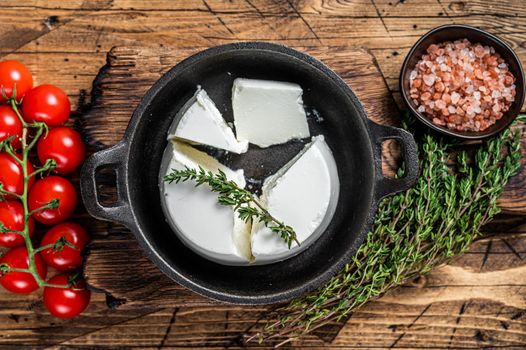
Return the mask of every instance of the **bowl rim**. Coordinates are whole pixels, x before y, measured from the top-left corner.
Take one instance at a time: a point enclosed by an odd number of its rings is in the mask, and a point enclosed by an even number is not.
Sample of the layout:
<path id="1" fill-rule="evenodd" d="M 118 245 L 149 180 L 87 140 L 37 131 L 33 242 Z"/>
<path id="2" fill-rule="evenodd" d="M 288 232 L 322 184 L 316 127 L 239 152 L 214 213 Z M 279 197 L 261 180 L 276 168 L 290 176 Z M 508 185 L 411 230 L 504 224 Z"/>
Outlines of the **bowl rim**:
<path id="1" fill-rule="evenodd" d="M 492 136 L 499 133 L 511 124 L 520 112 L 520 110 L 506 122 L 502 122 L 499 126 L 490 132 L 478 134 L 466 134 L 460 131 L 452 130 L 435 124 L 415 108 L 407 95 L 407 91 L 404 87 L 403 78 L 406 72 L 409 68 L 409 62 L 414 55 L 416 51 L 428 37 L 446 29 L 456 28 L 476 32 L 492 40 L 497 42 L 505 48 L 510 54 L 512 59 L 516 61 L 524 85 L 522 90 L 516 92 L 519 99 L 515 101 L 522 107 L 524 103 L 525 97 L 526 84 L 524 70 L 520 60 L 515 52 L 505 41 L 494 35 L 482 29 L 472 26 L 461 24 L 445 24 L 432 29 L 420 37 L 413 45 L 407 54 L 403 62 L 399 78 L 399 87 L 402 98 L 409 109 L 416 118 L 430 128 L 445 135 L 466 140 L 481 140 Z M 497 125 L 502 119 L 496 122 Z"/>

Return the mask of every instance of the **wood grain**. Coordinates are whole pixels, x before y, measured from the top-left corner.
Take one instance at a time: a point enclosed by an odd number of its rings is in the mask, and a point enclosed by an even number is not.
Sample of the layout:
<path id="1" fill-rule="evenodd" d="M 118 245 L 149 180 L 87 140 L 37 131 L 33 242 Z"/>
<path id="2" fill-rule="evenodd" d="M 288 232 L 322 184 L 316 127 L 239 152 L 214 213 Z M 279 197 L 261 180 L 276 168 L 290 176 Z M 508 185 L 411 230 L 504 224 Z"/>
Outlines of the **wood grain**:
<path id="1" fill-rule="evenodd" d="M 452 265 L 437 269 L 430 274 L 392 292 L 380 299 L 370 303 L 353 315 L 332 343 L 325 343 L 317 337 L 309 336 L 293 343 L 287 348 L 378 349 L 398 348 L 411 349 L 433 349 L 490 348 L 522 349 L 526 347 L 526 302 L 524 295 L 526 276 L 526 224 L 506 232 L 497 232 L 491 237 L 476 242 L 465 255 L 455 260 Z M 165 347 L 238 348 L 248 325 L 262 326 L 263 321 L 257 318 L 258 309 L 251 313 L 242 308 L 215 305 L 208 307 L 179 306 L 160 309 L 119 307 L 108 311 L 102 294 L 95 294 L 95 300 L 81 318 L 70 321 L 59 321 L 45 314 L 37 294 L 30 297 L 0 293 L 0 327 L 3 331 L 0 340 L 0 348 L 12 349 L 16 344 L 23 344 L 28 348 L 47 345 L 55 349 L 144 347 L 151 348 Z M 272 344 L 265 344 L 266 349 Z"/>
<path id="2" fill-rule="evenodd" d="M 106 52 L 116 45 L 162 46 L 173 49 L 202 47 L 243 40 L 267 40 L 299 46 L 364 46 L 374 55 L 389 89 L 398 103 L 397 81 L 399 69 L 406 52 L 419 36 L 435 26 L 450 23 L 463 23 L 475 25 L 499 35 L 513 47 L 524 64 L 526 60 L 526 2 L 519 0 L 490 1 L 486 0 L 459 1 L 455 0 L 294 0 L 282 1 L 260 0 L 194 0 L 182 1 L 160 0 L 145 1 L 139 0 L 0 0 L 0 58 L 22 59 L 34 73 L 36 83 L 52 83 L 64 88 L 71 98 L 74 108 L 86 109 L 83 101 L 90 101 L 91 83 L 106 60 Z M 476 244 L 471 251 L 454 264 L 469 272 L 483 270 L 476 275 L 468 274 L 469 278 L 478 277 L 488 295 L 473 294 L 480 286 L 447 286 L 450 276 L 459 270 L 440 269 L 411 286 L 399 289 L 391 298 L 371 303 L 359 313 L 355 314 L 331 344 L 323 343 L 318 337 L 309 337 L 292 344 L 291 348 L 426 349 L 493 348 L 526 349 L 524 336 L 526 317 L 525 306 L 507 306 L 505 298 L 524 295 L 524 288 L 514 283 L 492 283 L 493 278 L 507 279 L 508 270 L 523 280 L 525 230 L 523 226 L 505 237 L 506 244 L 499 235 Z M 202 347 L 237 348 L 239 338 L 229 333 L 252 317 L 252 313 L 209 309 L 198 312 L 192 307 L 158 309 L 137 305 L 137 309 L 124 305 L 108 311 L 104 294 L 94 294 L 94 300 L 83 317 L 72 321 L 59 321 L 46 315 L 36 296 L 16 296 L 0 291 L 0 348 L 112 348 Z M 500 206 L 513 213 L 526 213 L 526 204 L 521 196 L 509 196 L 524 188 L 524 174 L 512 180 Z M 82 222 L 100 237 L 119 232 L 123 228 L 111 227 L 81 215 Z M 507 216 L 503 221 L 488 228 L 489 234 L 500 233 L 500 226 L 508 228 L 520 222 L 521 218 Z M 425 285 L 426 281 L 435 276 L 442 281 L 441 287 Z M 447 300 L 438 301 L 437 288 L 447 296 Z M 486 275 L 491 271 L 498 271 L 498 275 Z M 116 300 L 109 298 L 110 304 L 116 306 Z"/>
<path id="3" fill-rule="evenodd" d="M 3 1 L 0 16 L 0 55 L 27 60 L 36 73 L 37 81 L 52 81 L 65 88 L 75 102 L 82 96 L 86 97 L 92 80 L 105 59 L 105 52 L 114 46 L 142 43 L 152 46 L 197 48 L 237 41 L 258 40 L 270 41 L 299 46 L 328 45 L 364 46 L 375 55 L 382 74 L 399 108 L 404 108 L 398 96 L 398 74 L 405 55 L 411 46 L 422 34 L 436 26 L 449 23 L 462 23 L 478 26 L 500 36 L 514 48 L 522 61 L 526 61 L 526 26 L 525 5 L 519 1 L 494 2 L 480 1 L 426 0 L 417 2 L 365 0 L 344 2 L 335 0 L 283 1 L 197 1 L 173 1 L 159 0 L 152 3 L 133 0 L 95 1 L 27 1 L 22 4 L 16 0 Z M 501 201 L 501 207 L 507 212 L 521 214 L 526 213 L 526 196 L 516 192 L 525 187 L 521 180 L 507 187 Z M 526 178 L 526 167 L 522 166 L 520 179 Z M 52 66 L 44 62 L 58 62 Z"/>

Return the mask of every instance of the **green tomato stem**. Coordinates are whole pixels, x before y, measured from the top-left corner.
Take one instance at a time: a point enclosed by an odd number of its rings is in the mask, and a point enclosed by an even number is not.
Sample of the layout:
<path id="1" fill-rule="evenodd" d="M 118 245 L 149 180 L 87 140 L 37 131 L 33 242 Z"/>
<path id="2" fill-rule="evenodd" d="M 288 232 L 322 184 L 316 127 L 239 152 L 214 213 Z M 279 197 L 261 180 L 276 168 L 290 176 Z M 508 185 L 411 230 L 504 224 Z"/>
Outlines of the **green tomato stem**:
<path id="1" fill-rule="evenodd" d="M 27 218 L 40 211 L 47 209 L 54 209 L 58 207 L 58 200 L 54 201 L 51 201 L 44 205 L 33 210 L 28 213 Z"/>
<path id="2" fill-rule="evenodd" d="M 21 140 L 22 149 L 21 152 L 21 159 L 17 157 L 10 145 L 4 148 L 7 153 L 21 165 L 23 177 L 23 194 L 14 196 L 20 199 L 22 203 L 24 214 L 24 230 L 18 232 L 24 239 L 25 244 L 28 256 L 28 269 L 9 268 L 8 271 L 13 271 L 30 273 L 40 287 L 70 288 L 70 285 L 62 285 L 48 284 L 39 274 L 36 267 L 35 258 L 35 254 L 46 248 L 43 247 L 36 249 L 33 246 L 29 233 L 29 218 L 36 212 L 45 209 L 57 207 L 57 201 L 52 201 L 43 206 L 32 211 L 29 210 L 28 203 L 29 178 L 47 170 L 51 167 L 47 162 L 43 167 L 29 174 L 27 169 L 28 157 L 30 150 L 35 146 L 43 132 L 48 127 L 43 123 L 35 123 L 29 124 L 24 120 L 19 112 L 17 103 L 15 99 L 11 97 L 10 102 L 11 107 L 19 118 L 23 126 Z M 31 142 L 28 144 L 28 128 L 35 128 L 36 132 Z"/>
<path id="3" fill-rule="evenodd" d="M 35 248 L 34 251 L 35 254 L 42 251 L 50 248 L 54 248 L 55 247 L 55 243 L 50 243 L 52 244 L 49 244 L 42 246 L 38 248 Z"/>
<path id="4" fill-rule="evenodd" d="M 57 284 L 51 284 L 46 282 L 42 282 L 39 286 L 44 287 L 56 288 L 67 289 L 75 290 L 79 291 L 84 289 L 75 288 L 72 288 L 72 286 L 68 284 L 63 285 Z"/>
<path id="5" fill-rule="evenodd" d="M 11 196 L 21 200 L 22 198 L 22 196 L 16 193 L 4 190 L 5 189 L 0 189 L 0 194 L 4 196 Z"/>
<path id="6" fill-rule="evenodd" d="M 28 153 L 29 151 L 27 145 L 27 128 L 24 124 L 21 141 L 22 145 L 22 163 L 21 165 L 23 173 L 23 187 L 22 202 L 24 213 L 24 229 L 22 235 L 24 239 L 28 255 L 28 269 L 35 279 L 35 280 L 40 287 L 44 282 L 36 269 L 34 249 L 29 234 L 29 219 L 31 215 L 29 211 L 27 198 L 28 194 L 28 179 L 29 181 L 27 166 Z M 16 104 L 12 101 L 13 108 L 18 115 Z"/>
<path id="7" fill-rule="evenodd" d="M 12 268 L 10 266 L 7 270 L 7 272 L 18 272 L 27 273 L 31 273 L 29 269 L 19 268 Z"/>

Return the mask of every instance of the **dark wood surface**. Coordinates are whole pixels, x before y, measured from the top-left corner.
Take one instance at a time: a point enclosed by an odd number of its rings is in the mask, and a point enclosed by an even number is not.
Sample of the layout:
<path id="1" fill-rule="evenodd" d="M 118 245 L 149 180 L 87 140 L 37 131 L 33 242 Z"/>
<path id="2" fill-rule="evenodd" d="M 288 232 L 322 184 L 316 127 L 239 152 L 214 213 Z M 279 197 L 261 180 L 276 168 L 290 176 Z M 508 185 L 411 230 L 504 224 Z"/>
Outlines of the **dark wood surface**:
<path id="1" fill-rule="evenodd" d="M 243 40 L 267 40 L 303 48 L 332 65 L 351 82 L 353 88 L 362 98 L 382 98 L 382 103 L 369 108 L 390 107 L 368 113 L 373 117 L 394 115 L 398 113 L 391 100 L 399 102 L 397 87 L 398 72 L 404 56 L 417 38 L 432 27 L 447 23 L 465 23 L 482 27 L 500 36 L 514 47 L 522 61 L 526 63 L 526 5 L 523 1 L 373 0 L 340 1 L 336 0 L 284 1 L 255 0 L 247 1 L 168 1 L 97 0 L 93 1 L 36 1 L 0 0 L 0 57 L 21 59 L 30 66 L 38 83 L 53 83 L 64 88 L 83 117 L 77 121 L 92 138 L 92 150 L 114 143 L 125 127 L 131 105 L 141 95 L 132 95 L 126 100 L 115 101 L 108 113 L 122 112 L 110 126 L 89 127 L 88 116 L 97 114 L 97 103 L 90 109 L 89 103 L 98 90 L 92 90 L 92 82 L 106 61 L 106 53 L 114 46 L 159 47 L 166 52 L 150 58 L 155 64 L 143 70 L 150 78 L 189 53 L 203 47 Z M 19 297 L 0 291 L 0 347 L 10 348 L 20 347 L 86 348 L 99 347 L 115 348 L 130 347 L 146 348 L 171 347 L 238 347 L 243 333 L 256 324 L 266 308 L 251 309 L 213 304 L 180 288 L 168 287 L 156 270 L 146 261 L 124 228 L 90 219 L 79 207 L 78 219 L 86 225 L 95 238 L 86 271 L 91 282 L 101 288 L 85 314 L 72 321 L 58 321 L 45 313 L 37 295 Z M 489 228 L 488 237 L 474 244 L 468 253 L 454 262 L 369 304 L 352 316 L 332 343 L 324 343 L 320 337 L 309 336 L 290 345 L 299 348 L 495 348 L 500 347 L 526 349 L 526 300 L 524 296 L 526 276 L 526 227 L 520 225 L 523 217 L 507 215 Z M 526 202 L 523 195 L 525 176 L 517 176 L 511 182 L 499 205 L 509 213 L 522 215 L 526 210 Z M 349 57 L 349 47 L 363 47 L 356 52 L 373 55 L 377 63 L 370 65 L 371 74 L 381 89 L 360 91 L 369 80 L 365 74 L 361 83 L 351 81 L 360 57 Z M 149 283 L 162 286 L 159 291 L 163 300 L 166 289 L 181 303 L 154 303 L 150 297 L 151 289 L 141 289 L 142 281 L 136 280 L 138 265 L 151 272 Z M 101 92 L 124 91 L 130 86 L 101 80 Z M 341 57 L 324 55 L 323 46 L 342 47 Z M 131 284 L 121 286 L 110 281 L 128 277 Z M 131 265 L 115 263 L 129 261 L 129 256 L 137 257 Z M 321 338 L 330 339 L 335 334 L 332 328 L 326 335 Z"/>

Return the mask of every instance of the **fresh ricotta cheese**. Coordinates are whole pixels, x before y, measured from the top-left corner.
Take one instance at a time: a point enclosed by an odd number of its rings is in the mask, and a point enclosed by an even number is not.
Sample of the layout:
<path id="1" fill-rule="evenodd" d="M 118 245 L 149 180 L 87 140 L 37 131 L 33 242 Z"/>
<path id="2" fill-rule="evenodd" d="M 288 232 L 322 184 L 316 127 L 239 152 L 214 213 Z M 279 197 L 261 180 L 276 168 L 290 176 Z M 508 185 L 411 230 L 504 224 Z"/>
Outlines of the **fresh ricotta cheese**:
<path id="1" fill-rule="evenodd" d="M 241 265 L 246 264 L 252 259 L 250 243 L 251 224 L 241 221 L 233 211 L 231 207 L 218 204 L 217 194 L 212 192 L 206 184 L 195 188 L 195 181 L 190 181 L 171 184 L 161 181 L 165 213 L 171 225 L 177 228 L 176 233 L 185 244 L 201 255 L 211 260 L 228 265 Z M 173 169 L 181 170 L 187 167 L 195 169 L 201 167 L 205 170 L 215 172 L 219 170 L 223 171 L 229 180 L 236 182 L 240 187 L 245 187 L 245 181 L 242 169 L 235 171 L 221 164 L 217 160 L 185 143 L 172 140 L 173 153 L 165 174 L 169 173 Z"/>
<path id="2" fill-rule="evenodd" d="M 253 223 L 251 239 L 252 254 L 255 258 L 255 263 L 260 264 L 269 263 L 285 259 L 298 253 L 305 249 L 323 233 L 329 224 L 336 208 L 339 194 L 339 182 L 335 160 L 323 136 L 316 136 L 299 154 L 275 174 L 265 180 L 262 190 L 261 202 L 274 217 L 290 226 L 295 230 L 300 246 L 294 242 L 290 251 L 284 240 L 261 223 Z"/>
<path id="3" fill-rule="evenodd" d="M 232 94 L 232 101 L 234 120 L 237 136 L 241 143 L 247 141 L 258 146 L 263 147 L 284 143 L 292 139 L 310 137 L 307 121 L 302 99 L 303 89 L 298 85 L 293 83 L 263 80 L 238 78 L 234 80 Z"/>
<path id="4" fill-rule="evenodd" d="M 235 136 L 232 130 L 227 124 L 214 103 L 204 89 L 198 89 L 194 96 L 185 104 L 179 113 L 182 115 L 178 124 L 174 124 L 175 131 L 171 130 L 168 139 L 177 139 L 193 143 L 202 144 L 222 149 L 239 154 L 248 151 L 248 141 L 238 141 Z"/>

